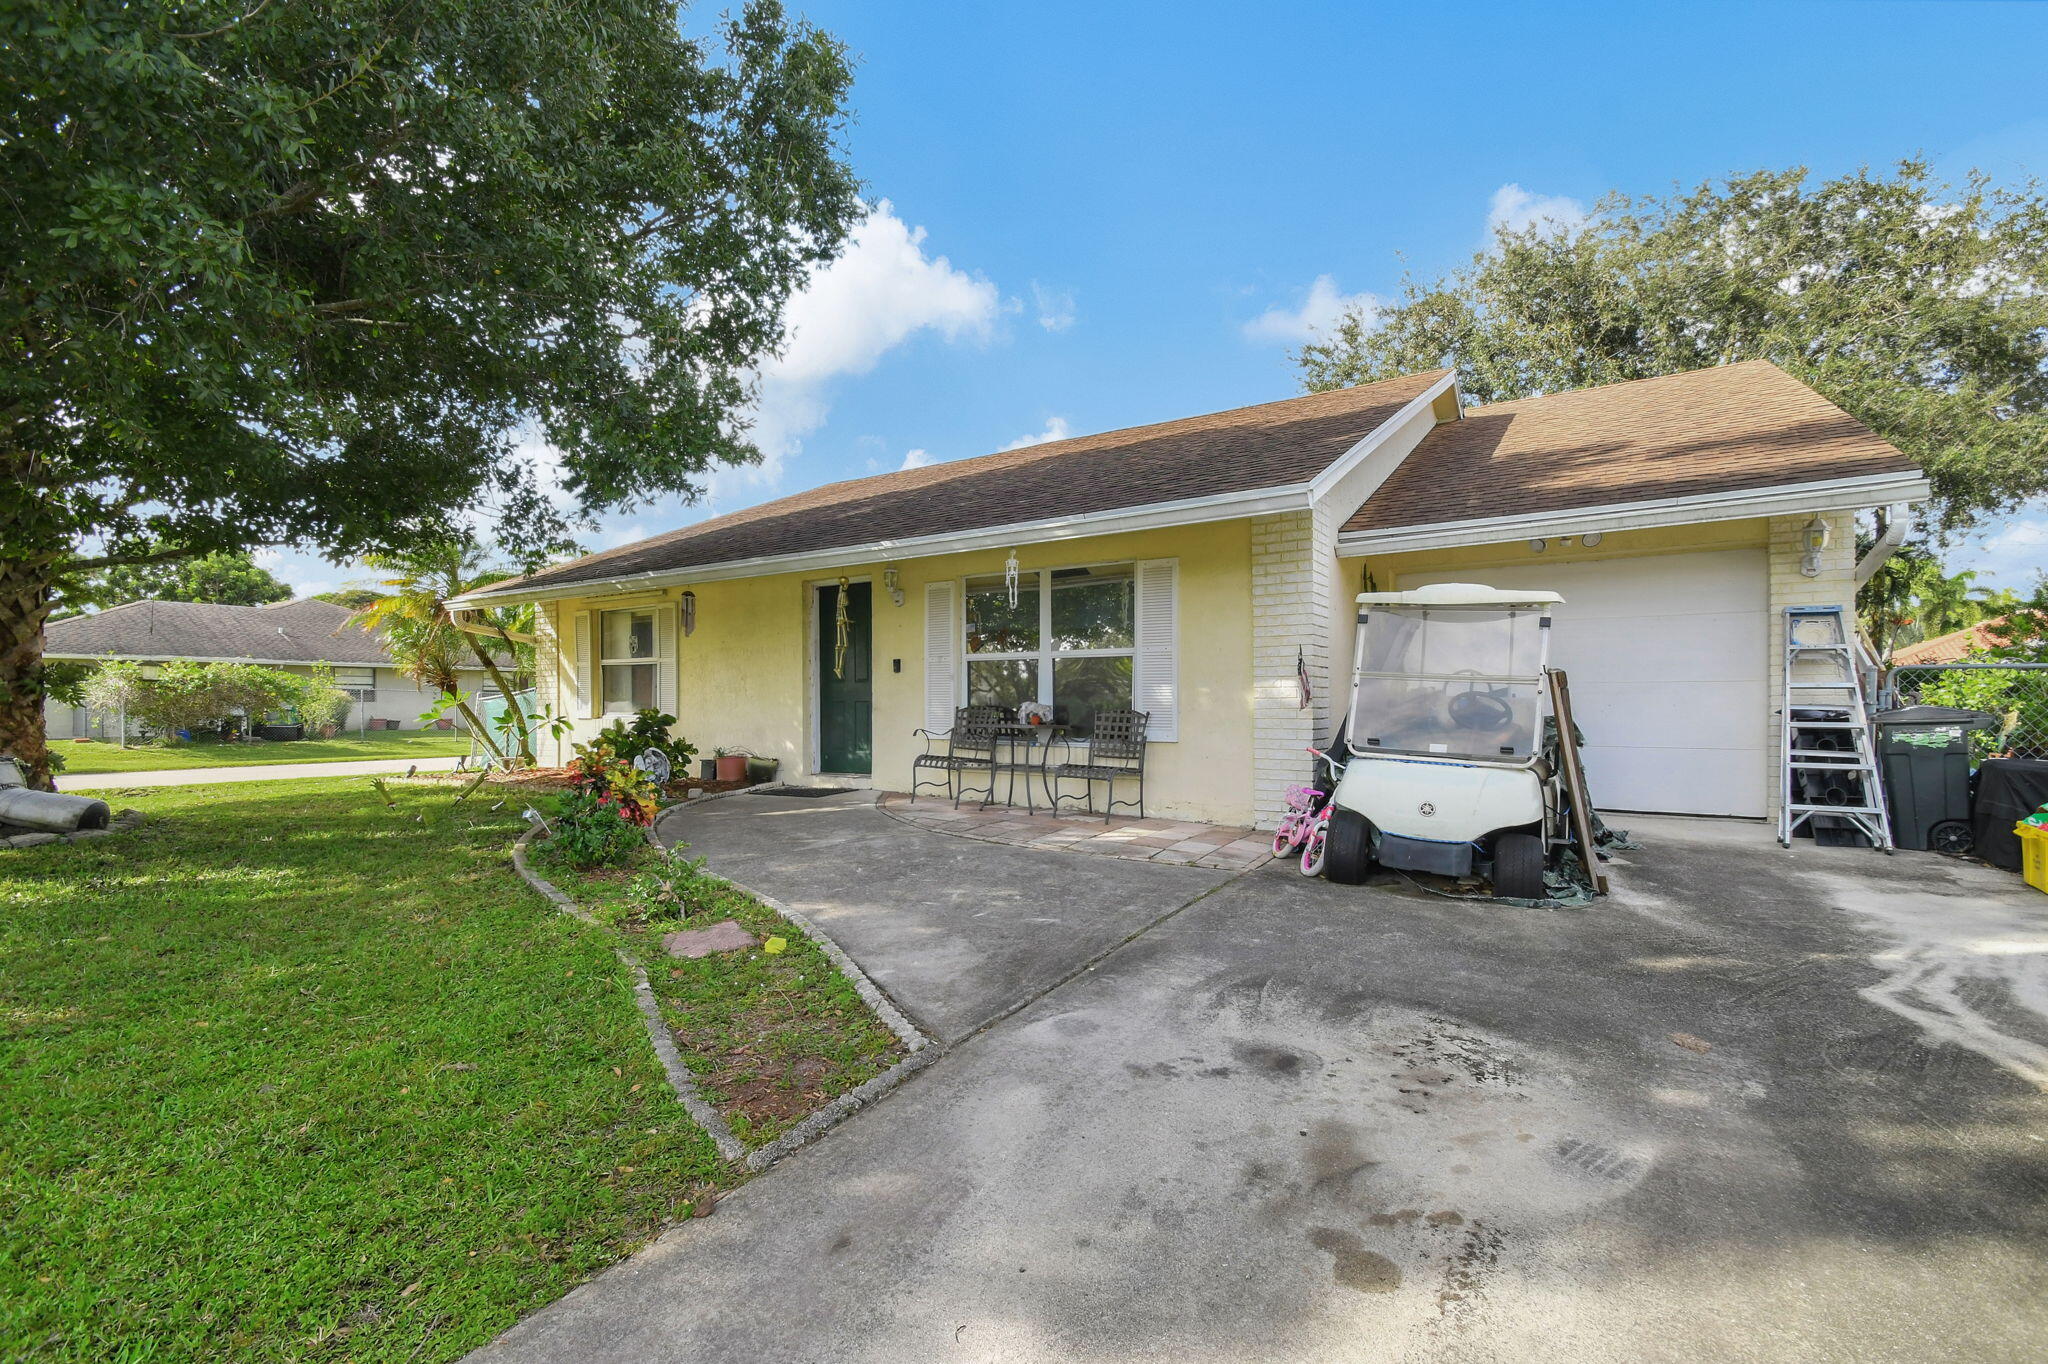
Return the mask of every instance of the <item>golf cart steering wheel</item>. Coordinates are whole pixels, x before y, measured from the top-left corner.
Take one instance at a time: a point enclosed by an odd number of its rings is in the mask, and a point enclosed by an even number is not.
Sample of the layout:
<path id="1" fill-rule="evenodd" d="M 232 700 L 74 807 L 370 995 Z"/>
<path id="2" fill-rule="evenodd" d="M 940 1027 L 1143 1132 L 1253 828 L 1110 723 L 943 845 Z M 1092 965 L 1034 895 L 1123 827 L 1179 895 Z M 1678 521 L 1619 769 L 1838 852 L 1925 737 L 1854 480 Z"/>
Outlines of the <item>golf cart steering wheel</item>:
<path id="1" fill-rule="evenodd" d="M 1514 715 L 1511 703 L 1495 691 L 1471 690 L 1451 698 L 1447 706 L 1448 716 L 1460 729 L 1489 730 L 1505 728 L 1513 723 Z M 1481 676 L 1476 670 L 1462 670 L 1458 675 Z"/>

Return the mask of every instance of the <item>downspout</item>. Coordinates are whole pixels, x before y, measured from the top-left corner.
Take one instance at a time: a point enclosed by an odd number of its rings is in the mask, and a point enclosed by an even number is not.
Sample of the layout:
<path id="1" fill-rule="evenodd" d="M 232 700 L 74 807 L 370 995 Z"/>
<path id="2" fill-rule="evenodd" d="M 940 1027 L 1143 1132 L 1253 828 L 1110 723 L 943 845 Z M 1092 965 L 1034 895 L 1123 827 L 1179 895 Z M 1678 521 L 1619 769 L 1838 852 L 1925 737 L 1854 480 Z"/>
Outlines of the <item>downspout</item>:
<path id="1" fill-rule="evenodd" d="M 1869 550 L 1856 561 L 1853 578 L 1854 585 L 1860 590 L 1874 574 L 1897 550 L 1903 543 L 1907 532 L 1907 508 L 1904 504 L 1878 509 L 1879 535 Z"/>

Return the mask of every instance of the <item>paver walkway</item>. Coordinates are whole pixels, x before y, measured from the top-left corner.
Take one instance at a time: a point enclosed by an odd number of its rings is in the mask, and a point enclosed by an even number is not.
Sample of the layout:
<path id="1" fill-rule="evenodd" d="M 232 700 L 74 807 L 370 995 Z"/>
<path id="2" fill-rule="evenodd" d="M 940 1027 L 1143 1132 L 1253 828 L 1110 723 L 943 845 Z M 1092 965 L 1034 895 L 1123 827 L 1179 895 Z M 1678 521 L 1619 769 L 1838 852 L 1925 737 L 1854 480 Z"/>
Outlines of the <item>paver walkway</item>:
<path id="1" fill-rule="evenodd" d="M 1101 816 L 1033 814 L 1002 806 L 984 810 L 967 803 L 956 809 L 947 801 L 926 796 L 913 803 L 905 793 L 884 792 L 878 803 L 884 812 L 921 828 L 997 843 L 1233 871 L 1250 870 L 1272 859 L 1271 834 L 1249 828 L 1155 818 L 1113 817 L 1106 822 Z"/>
<path id="2" fill-rule="evenodd" d="M 296 763 L 115 773 L 60 775 L 57 783 L 61 792 L 74 792 L 242 782 L 287 780 L 299 778 L 402 774 L 413 768 L 422 773 L 453 771 L 460 758 L 453 757 L 409 759 L 386 759 Z"/>

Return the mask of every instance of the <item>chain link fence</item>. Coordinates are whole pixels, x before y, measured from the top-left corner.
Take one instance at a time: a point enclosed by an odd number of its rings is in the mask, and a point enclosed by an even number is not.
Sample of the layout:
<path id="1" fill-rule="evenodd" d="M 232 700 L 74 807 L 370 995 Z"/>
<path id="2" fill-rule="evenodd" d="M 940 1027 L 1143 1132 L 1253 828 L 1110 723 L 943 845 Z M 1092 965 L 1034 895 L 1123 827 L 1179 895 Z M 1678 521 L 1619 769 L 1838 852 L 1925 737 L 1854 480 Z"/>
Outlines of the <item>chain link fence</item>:
<path id="1" fill-rule="evenodd" d="M 1885 706 L 1940 705 L 1980 711 L 1997 719 L 1998 727 L 1979 731 L 1972 737 L 1974 762 L 1991 757 L 2048 759 L 2048 663 L 1973 662 L 1938 665 L 1901 666 L 1892 670 L 1886 678 L 1882 699 Z"/>

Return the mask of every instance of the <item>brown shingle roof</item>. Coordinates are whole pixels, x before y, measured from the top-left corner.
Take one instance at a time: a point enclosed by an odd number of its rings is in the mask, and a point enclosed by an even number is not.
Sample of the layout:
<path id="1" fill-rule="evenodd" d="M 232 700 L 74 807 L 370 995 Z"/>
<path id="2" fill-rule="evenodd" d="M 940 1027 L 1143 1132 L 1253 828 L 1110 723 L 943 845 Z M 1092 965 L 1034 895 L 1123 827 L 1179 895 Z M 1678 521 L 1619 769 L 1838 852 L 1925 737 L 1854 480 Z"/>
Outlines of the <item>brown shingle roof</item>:
<path id="1" fill-rule="evenodd" d="M 44 635 L 47 655 L 97 658 L 120 657 L 166 660 L 182 658 L 268 660 L 278 662 L 324 662 L 355 666 L 392 666 L 392 659 L 379 638 L 350 623 L 351 613 L 339 605 L 311 598 L 263 607 L 143 600 L 48 624 Z"/>
<path id="2" fill-rule="evenodd" d="M 1013 523 L 1134 508 L 1164 502 L 1292 485 L 1308 481 L 1444 376 L 1441 370 L 1365 385 L 832 484 L 481 589 L 548 588 L 591 580 L 988 528 Z"/>
<path id="3" fill-rule="evenodd" d="M 1390 477 L 1345 523 L 1345 531 L 1377 530 L 1709 494 L 1916 469 L 1906 456 L 1805 385 L 1764 360 L 1489 405 L 1431 431 Z"/>

